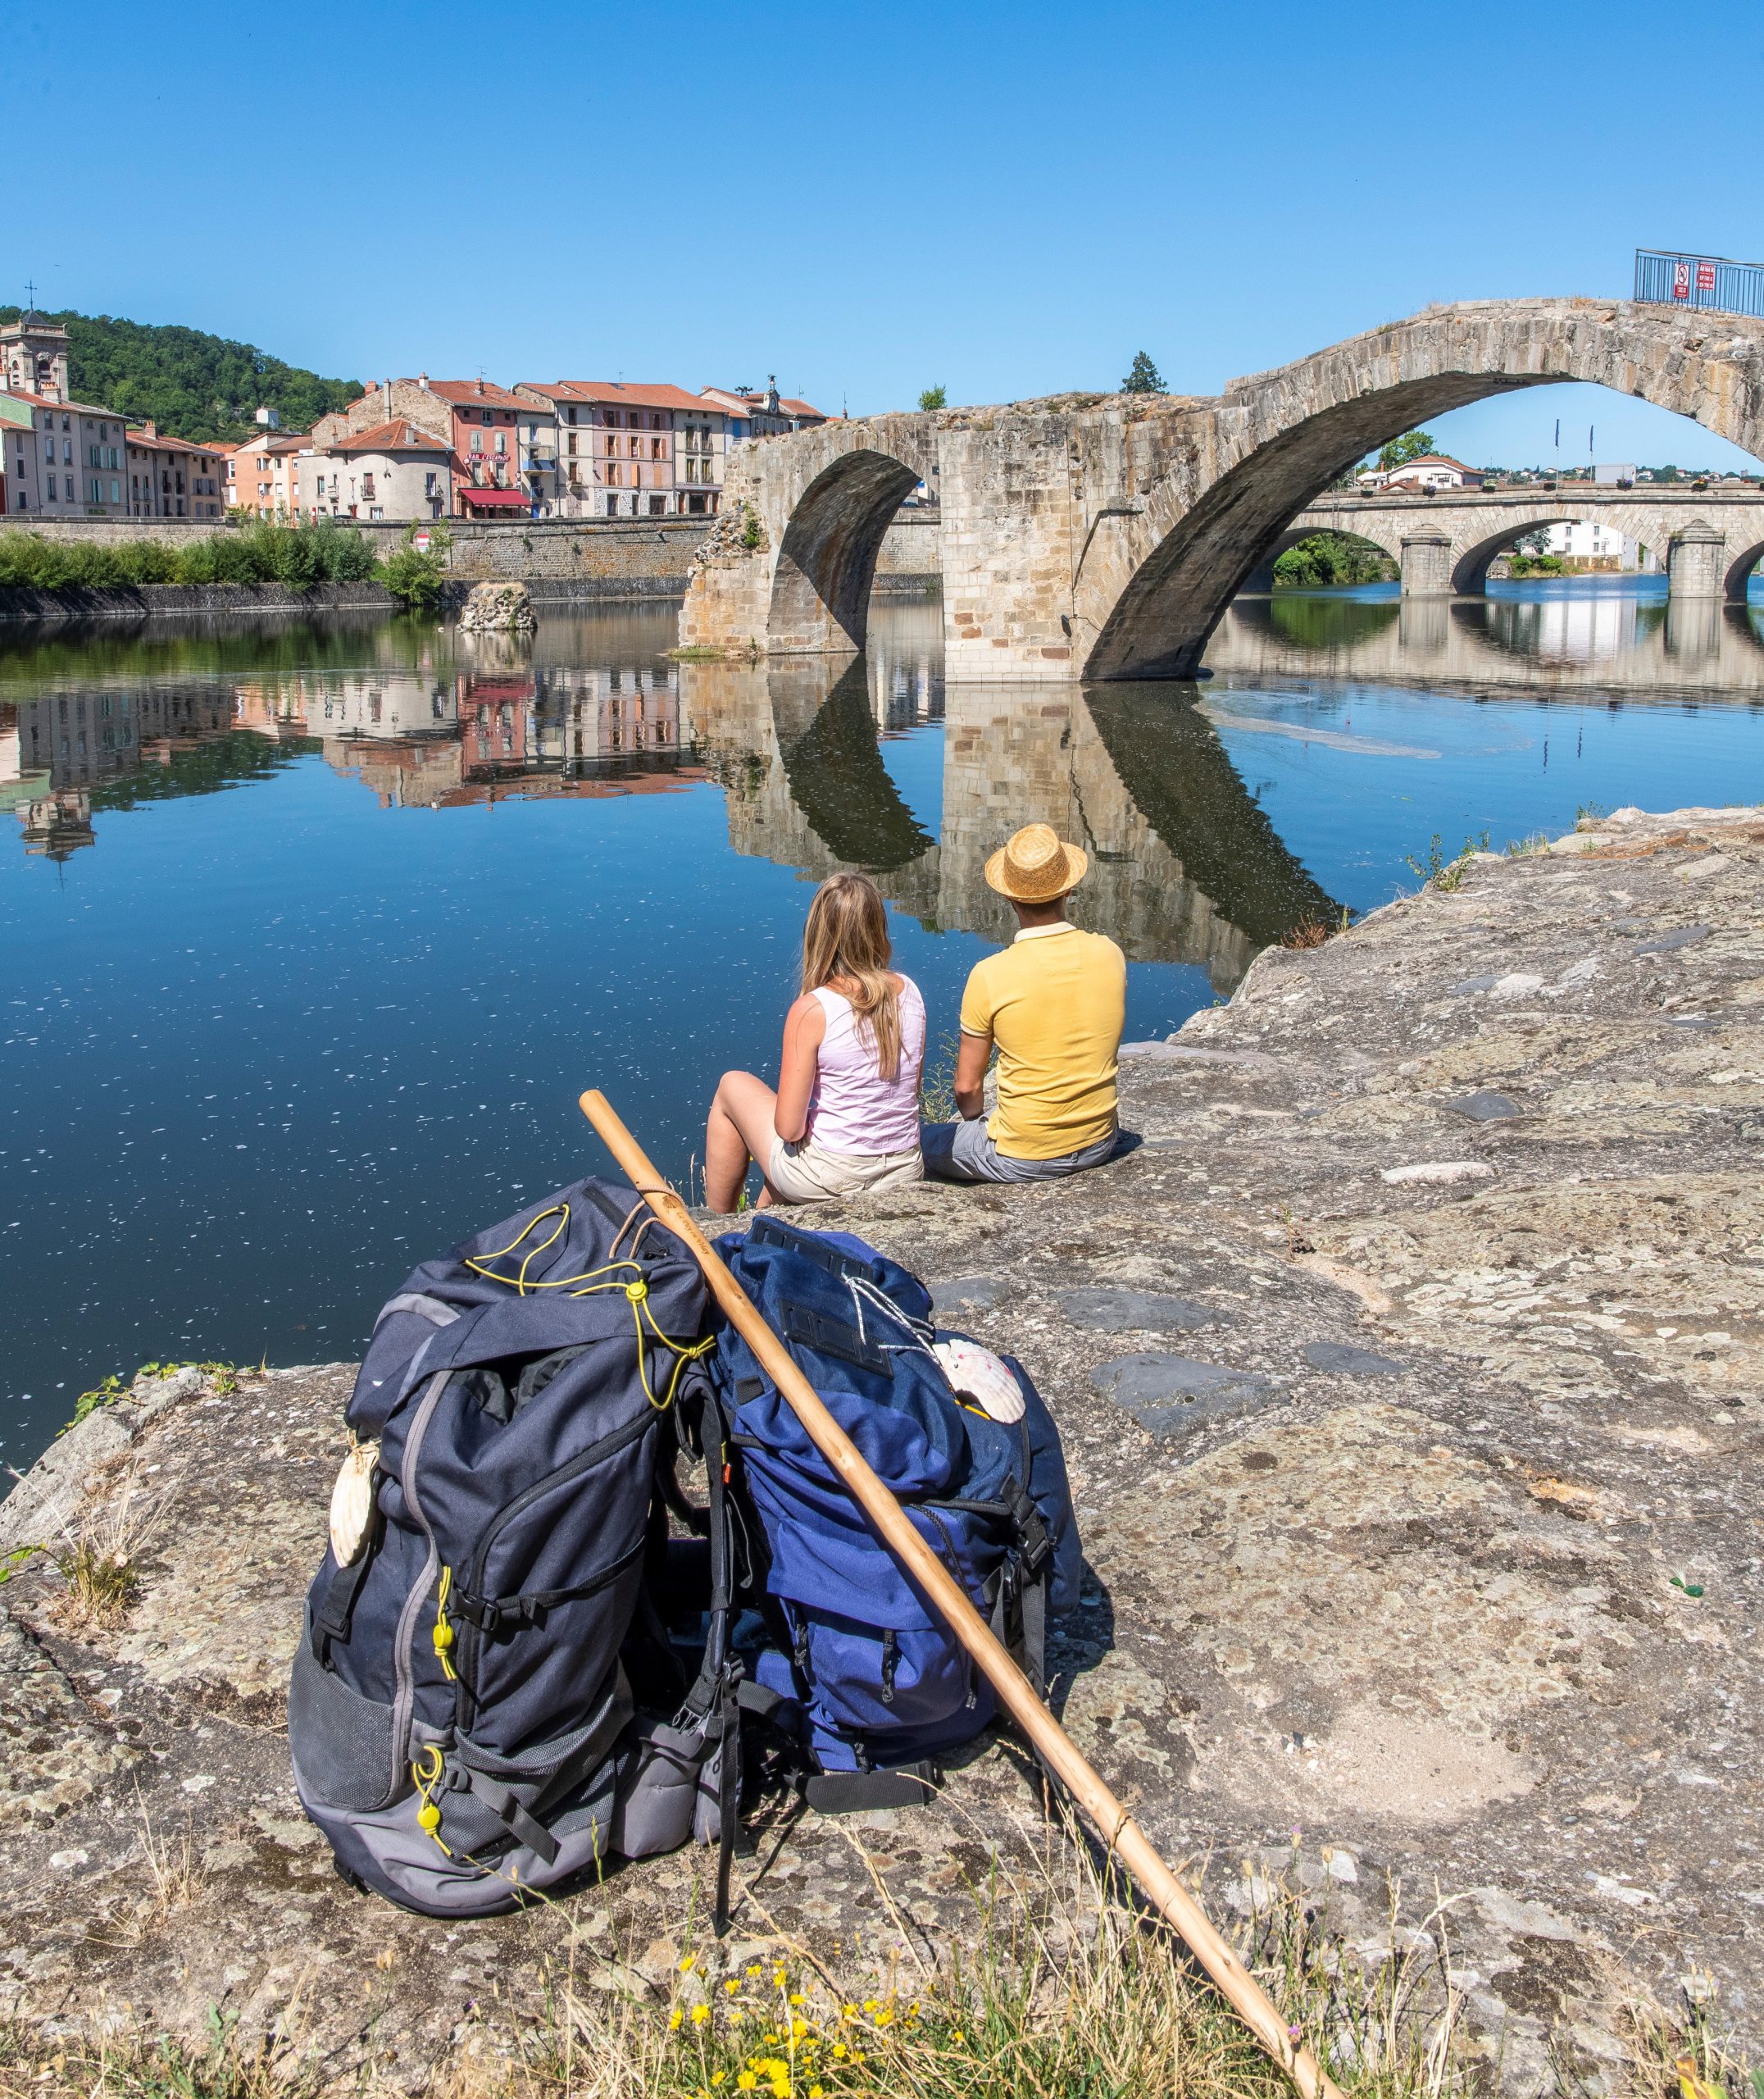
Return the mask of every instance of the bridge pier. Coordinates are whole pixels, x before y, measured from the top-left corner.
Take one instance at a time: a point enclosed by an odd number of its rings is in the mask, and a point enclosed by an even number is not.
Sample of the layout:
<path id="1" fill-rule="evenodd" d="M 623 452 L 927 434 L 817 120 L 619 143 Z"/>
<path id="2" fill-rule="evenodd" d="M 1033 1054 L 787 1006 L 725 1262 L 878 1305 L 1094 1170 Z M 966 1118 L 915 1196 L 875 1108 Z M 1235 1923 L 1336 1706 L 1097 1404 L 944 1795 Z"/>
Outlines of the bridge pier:
<path id="1" fill-rule="evenodd" d="M 1694 520 L 1671 538 L 1668 557 L 1668 594 L 1671 599 L 1721 599 L 1725 596 L 1725 535 L 1702 520 Z"/>
<path id="2" fill-rule="evenodd" d="M 1400 571 L 1402 594 L 1406 597 L 1449 597 L 1452 594 L 1452 542 L 1448 536 L 1438 533 L 1404 536 L 1401 542 Z"/>

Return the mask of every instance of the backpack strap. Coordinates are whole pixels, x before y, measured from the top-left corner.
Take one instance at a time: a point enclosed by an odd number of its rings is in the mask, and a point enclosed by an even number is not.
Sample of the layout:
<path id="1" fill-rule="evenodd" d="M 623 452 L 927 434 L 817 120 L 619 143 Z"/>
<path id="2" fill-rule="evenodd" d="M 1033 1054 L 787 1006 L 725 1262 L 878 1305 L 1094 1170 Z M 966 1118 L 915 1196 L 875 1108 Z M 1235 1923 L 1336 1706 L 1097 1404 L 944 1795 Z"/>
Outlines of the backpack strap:
<path id="1" fill-rule="evenodd" d="M 335 1568 L 325 1590 L 322 1603 L 312 1615 L 310 1636 L 311 1652 L 321 1667 L 328 1667 L 330 1646 L 336 1641 L 348 1641 L 355 1606 L 384 1533 L 384 1522 L 376 1493 L 371 1499 L 369 1531 L 354 1559 L 348 1565 Z"/>

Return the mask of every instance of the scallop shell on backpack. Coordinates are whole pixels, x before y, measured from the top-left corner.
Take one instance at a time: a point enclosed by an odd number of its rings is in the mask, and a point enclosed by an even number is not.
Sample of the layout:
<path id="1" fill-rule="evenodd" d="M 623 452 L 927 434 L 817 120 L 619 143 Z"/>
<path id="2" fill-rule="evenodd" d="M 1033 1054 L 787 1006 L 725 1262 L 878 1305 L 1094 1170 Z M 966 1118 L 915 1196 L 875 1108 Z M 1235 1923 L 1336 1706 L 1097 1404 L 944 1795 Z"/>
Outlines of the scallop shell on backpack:
<path id="1" fill-rule="evenodd" d="M 375 1474 L 380 1450 L 377 1441 L 356 1446 L 345 1457 L 336 1479 L 330 1501 L 329 1526 L 333 1558 L 339 1567 L 349 1565 L 357 1556 L 366 1537 L 372 1514 Z"/>
<path id="2" fill-rule="evenodd" d="M 1026 1404 L 1020 1384 L 1007 1364 L 998 1356 L 970 1340 L 948 1339 L 934 1343 L 934 1353 L 957 1396 L 968 1400 L 993 1420 L 1007 1424 L 1022 1420 Z"/>

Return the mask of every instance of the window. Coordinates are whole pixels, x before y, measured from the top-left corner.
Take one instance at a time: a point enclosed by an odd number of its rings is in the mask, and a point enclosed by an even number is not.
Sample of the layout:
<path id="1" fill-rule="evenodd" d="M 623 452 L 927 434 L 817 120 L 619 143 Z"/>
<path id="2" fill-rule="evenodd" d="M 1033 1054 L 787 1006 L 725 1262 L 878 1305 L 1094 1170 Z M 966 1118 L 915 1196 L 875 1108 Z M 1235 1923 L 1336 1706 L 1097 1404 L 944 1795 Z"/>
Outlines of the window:
<path id="1" fill-rule="evenodd" d="M 666 514 L 666 498 L 663 495 L 651 495 L 649 501 L 649 514 L 652 516 L 661 516 Z"/>
<path id="2" fill-rule="evenodd" d="M 436 473 L 431 471 L 425 473 L 425 496 L 432 498 L 438 494 Z"/>
<path id="3" fill-rule="evenodd" d="M 483 453 L 482 432 L 475 429 L 471 434 L 471 451 L 475 454 Z"/>
<path id="4" fill-rule="evenodd" d="M 652 458 L 659 460 L 665 457 L 665 439 L 658 438 L 651 439 Z"/>
<path id="5" fill-rule="evenodd" d="M 493 421 L 492 412 L 487 408 L 480 412 L 482 422 L 488 426 Z"/>
<path id="6" fill-rule="evenodd" d="M 51 473 L 47 478 L 46 500 L 54 502 L 58 500 L 57 476 Z"/>
<path id="7" fill-rule="evenodd" d="M 566 439 L 566 449 L 569 456 L 575 457 L 578 450 L 578 441 L 576 434 L 573 430 L 568 433 Z"/>
<path id="8" fill-rule="evenodd" d="M 614 494 L 608 494 L 606 499 L 606 513 L 608 517 L 616 517 L 618 511 L 618 497 Z"/>
<path id="9" fill-rule="evenodd" d="M 505 431 L 498 430 L 495 433 L 494 450 L 498 457 L 507 456 L 507 439 Z"/>
<path id="10" fill-rule="evenodd" d="M 576 408 L 572 404 L 567 408 L 566 412 L 567 422 L 572 426 L 576 425 L 578 418 Z M 571 450 L 575 448 L 572 441 Z"/>
<path id="11" fill-rule="evenodd" d="M 120 478 L 111 478 L 110 484 L 110 500 L 114 505 L 120 503 Z"/>

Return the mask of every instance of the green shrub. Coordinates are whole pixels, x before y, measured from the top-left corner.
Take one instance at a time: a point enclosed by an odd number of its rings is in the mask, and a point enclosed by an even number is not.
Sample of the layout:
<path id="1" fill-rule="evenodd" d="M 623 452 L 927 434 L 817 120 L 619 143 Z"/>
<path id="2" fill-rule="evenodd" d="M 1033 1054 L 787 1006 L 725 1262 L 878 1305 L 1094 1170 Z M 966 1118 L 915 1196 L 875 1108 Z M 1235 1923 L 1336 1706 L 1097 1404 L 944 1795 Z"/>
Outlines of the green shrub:
<path id="1" fill-rule="evenodd" d="M 149 538 L 107 545 L 90 541 L 52 541 L 19 529 L 0 532 L 0 586 L 45 589 L 100 588 L 173 583 L 189 585 L 278 584 L 300 592 L 323 582 L 369 581 L 377 570 L 373 549 L 361 533 L 328 521 L 305 527 L 254 523 L 236 531 L 208 535 L 175 546 Z"/>
<path id="2" fill-rule="evenodd" d="M 435 552 L 421 552 L 408 545 L 398 550 L 380 567 L 377 580 L 411 612 L 431 614 L 439 608 L 445 581 L 445 568 Z"/>

